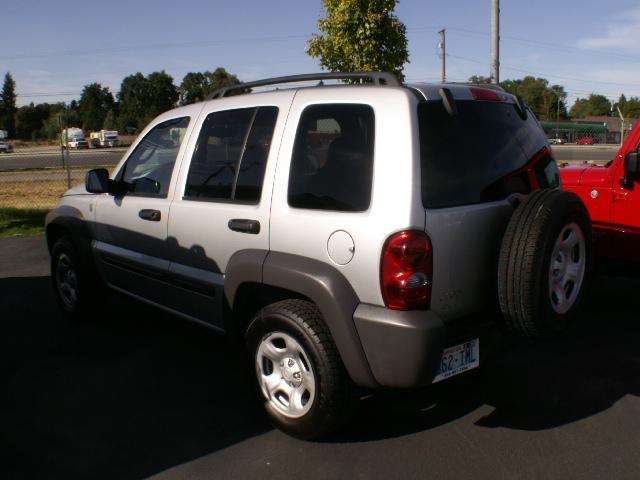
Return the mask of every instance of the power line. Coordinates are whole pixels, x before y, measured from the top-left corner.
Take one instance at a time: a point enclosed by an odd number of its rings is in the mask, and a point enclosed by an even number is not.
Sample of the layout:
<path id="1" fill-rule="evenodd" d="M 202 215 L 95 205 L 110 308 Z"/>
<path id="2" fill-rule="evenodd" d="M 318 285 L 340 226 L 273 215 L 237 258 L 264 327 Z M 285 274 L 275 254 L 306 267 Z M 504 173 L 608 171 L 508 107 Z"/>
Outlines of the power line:
<path id="1" fill-rule="evenodd" d="M 287 35 L 285 36 L 247 37 L 233 39 L 215 40 L 208 40 L 188 42 L 155 44 L 132 46 L 134 45 L 94 49 L 39 52 L 28 54 L 0 56 L 0 60 L 14 60 L 38 58 L 66 56 L 87 55 L 127 52 L 132 51 L 162 49 L 173 48 L 194 47 L 220 45 L 232 43 L 280 41 L 302 38 L 308 38 L 310 35 Z"/>
<path id="2" fill-rule="evenodd" d="M 563 80 L 575 81 L 579 82 L 618 86 L 623 86 L 640 88 L 640 84 L 636 84 L 617 82 L 612 82 L 593 80 L 589 80 L 582 78 L 551 74 L 540 72 L 536 72 L 518 67 L 505 64 L 501 64 L 506 69 L 543 77 L 557 78 Z M 486 62 L 470 58 L 449 53 L 447 56 L 474 63 L 485 65 Z"/>

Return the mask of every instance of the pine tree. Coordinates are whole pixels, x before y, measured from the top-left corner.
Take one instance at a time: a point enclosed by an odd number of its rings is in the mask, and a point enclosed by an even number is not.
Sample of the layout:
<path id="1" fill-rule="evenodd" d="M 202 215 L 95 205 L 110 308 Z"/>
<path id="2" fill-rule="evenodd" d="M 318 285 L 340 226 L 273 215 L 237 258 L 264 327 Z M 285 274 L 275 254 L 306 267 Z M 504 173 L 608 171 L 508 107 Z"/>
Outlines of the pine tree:
<path id="1" fill-rule="evenodd" d="M 0 128 L 7 130 L 9 138 L 14 138 L 15 134 L 15 118 L 17 110 L 16 105 L 15 81 L 9 71 L 5 76 L 5 77 L 0 98 Z"/>

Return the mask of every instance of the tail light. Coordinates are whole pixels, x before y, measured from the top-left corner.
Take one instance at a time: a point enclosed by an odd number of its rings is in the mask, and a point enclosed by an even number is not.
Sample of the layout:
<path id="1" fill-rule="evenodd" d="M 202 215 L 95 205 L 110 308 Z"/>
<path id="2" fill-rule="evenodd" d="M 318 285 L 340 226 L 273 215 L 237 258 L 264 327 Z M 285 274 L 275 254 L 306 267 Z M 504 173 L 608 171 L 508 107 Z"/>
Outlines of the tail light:
<path id="1" fill-rule="evenodd" d="M 420 231 L 405 231 L 393 235 L 386 241 L 382 251 L 381 268 L 381 286 L 383 299 L 388 308 L 404 310 L 428 307 L 430 302 L 433 270 L 433 255 L 431 241 L 425 233 Z"/>

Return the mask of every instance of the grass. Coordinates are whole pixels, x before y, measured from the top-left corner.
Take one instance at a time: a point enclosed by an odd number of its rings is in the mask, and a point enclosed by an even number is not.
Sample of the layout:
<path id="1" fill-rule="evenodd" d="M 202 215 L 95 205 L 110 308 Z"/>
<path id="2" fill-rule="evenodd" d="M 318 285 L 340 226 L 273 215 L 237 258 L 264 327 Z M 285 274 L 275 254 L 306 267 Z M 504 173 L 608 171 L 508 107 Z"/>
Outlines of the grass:
<path id="1" fill-rule="evenodd" d="M 34 181 L 5 181 L 0 183 L 0 208 L 32 210 L 45 210 L 53 208 L 57 204 L 59 199 L 67 189 L 66 181 L 58 179 L 53 180 L 45 179 Z M 77 180 L 74 184 L 78 184 Z"/>
<path id="2" fill-rule="evenodd" d="M 0 208 L 0 237 L 5 237 L 19 235 L 40 235 L 44 233 L 44 220 L 47 210 L 45 209 L 31 209 L 9 208 Z"/>

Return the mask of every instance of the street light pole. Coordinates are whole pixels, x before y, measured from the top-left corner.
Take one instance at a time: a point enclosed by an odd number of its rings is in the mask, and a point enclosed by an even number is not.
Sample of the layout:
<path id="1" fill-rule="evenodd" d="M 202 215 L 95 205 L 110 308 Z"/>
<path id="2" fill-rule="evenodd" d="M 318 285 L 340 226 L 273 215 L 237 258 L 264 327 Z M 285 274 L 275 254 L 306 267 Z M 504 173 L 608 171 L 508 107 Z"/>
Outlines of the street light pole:
<path id="1" fill-rule="evenodd" d="M 621 134 L 620 145 L 622 146 L 624 142 L 624 136 L 625 120 L 618 105 L 616 105 L 616 108 L 619 116 L 621 120 Z"/>

